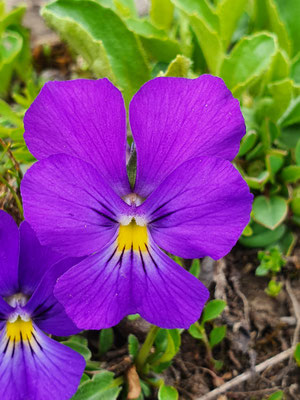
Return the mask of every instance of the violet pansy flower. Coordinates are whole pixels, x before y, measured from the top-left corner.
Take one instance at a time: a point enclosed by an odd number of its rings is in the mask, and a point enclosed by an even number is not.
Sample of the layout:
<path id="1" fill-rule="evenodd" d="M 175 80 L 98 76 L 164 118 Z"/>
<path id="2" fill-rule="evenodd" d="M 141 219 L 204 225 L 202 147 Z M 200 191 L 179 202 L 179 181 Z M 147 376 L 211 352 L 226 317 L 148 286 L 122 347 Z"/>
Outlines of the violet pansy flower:
<path id="1" fill-rule="evenodd" d="M 78 333 L 78 329 L 68 317 L 63 308 L 57 301 L 53 295 L 53 289 L 58 276 L 64 272 L 72 265 L 71 260 L 64 260 L 48 248 L 41 246 L 28 223 L 23 222 L 19 229 L 11 216 L 0 210 L 0 361 L 0 398 L 7 400 L 22 400 L 26 399 L 47 400 L 67 400 L 75 393 L 85 366 L 83 357 L 71 349 L 57 342 L 45 335 L 42 331 L 56 335 L 66 335 Z"/>
<path id="2" fill-rule="evenodd" d="M 89 256 L 68 271 L 58 280 L 54 293 L 78 327 L 86 329 L 97 329 L 115 325 L 127 314 L 138 313 L 149 322 L 165 328 L 186 328 L 198 318 L 208 297 L 208 290 L 193 276 L 167 256 L 161 249 L 181 257 L 192 258 L 207 256 L 217 259 L 227 254 L 236 242 L 249 220 L 252 198 L 246 183 L 230 162 L 237 154 L 240 140 L 245 133 L 245 124 L 238 104 L 221 79 L 206 74 L 197 79 L 171 78 L 157 78 L 145 84 L 132 99 L 129 110 L 129 119 L 137 153 L 137 173 L 134 188 L 130 187 L 126 169 L 126 112 L 121 93 L 106 79 L 47 83 L 25 115 L 25 139 L 29 149 L 39 161 L 26 173 L 22 183 L 22 192 L 25 216 L 32 225 L 41 241 L 67 256 Z"/>

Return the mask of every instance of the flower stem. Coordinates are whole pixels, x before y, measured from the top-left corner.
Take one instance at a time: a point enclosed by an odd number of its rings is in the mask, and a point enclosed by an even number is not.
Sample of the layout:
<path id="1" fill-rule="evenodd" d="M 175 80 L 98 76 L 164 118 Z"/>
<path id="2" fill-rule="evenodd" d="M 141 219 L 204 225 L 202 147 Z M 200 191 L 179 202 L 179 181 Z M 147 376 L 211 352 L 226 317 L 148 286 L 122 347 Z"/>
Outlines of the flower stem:
<path id="1" fill-rule="evenodd" d="M 159 327 L 152 325 L 143 344 L 140 349 L 136 359 L 136 365 L 138 372 L 142 372 L 143 367 L 146 361 L 151 349 L 159 329 Z"/>

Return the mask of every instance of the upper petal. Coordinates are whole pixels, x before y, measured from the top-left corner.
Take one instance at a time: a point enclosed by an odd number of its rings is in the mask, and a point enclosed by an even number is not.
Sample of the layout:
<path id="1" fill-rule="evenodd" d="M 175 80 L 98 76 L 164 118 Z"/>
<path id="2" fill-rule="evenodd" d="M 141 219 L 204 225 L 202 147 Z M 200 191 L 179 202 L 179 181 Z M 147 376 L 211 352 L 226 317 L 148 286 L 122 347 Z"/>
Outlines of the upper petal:
<path id="1" fill-rule="evenodd" d="M 23 400 L 27 399 L 34 400 L 69 400 L 76 391 L 85 366 L 85 362 L 82 356 L 77 353 L 73 350 L 51 339 L 44 334 L 33 324 L 31 332 L 26 328 L 26 335 L 17 334 L 15 340 L 8 337 L 8 333 L 6 327 L 0 332 L 0 398 L 4 400 Z"/>
<path id="2" fill-rule="evenodd" d="M 26 173 L 22 181 L 21 186 L 25 217 L 34 229 L 42 244 L 50 246 L 67 256 L 82 256 L 90 254 L 103 248 L 115 234 L 118 216 L 121 211 L 129 207 L 110 187 L 98 171 L 91 164 L 71 156 L 61 154 L 51 156 L 33 165 Z"/>
<path id="3" fill-rule="evenodd" d="M 19 241 L 20 243 L 18 226 L 12 217 L 4 211 L 0 210 L 0 272 L 1 270 L 0 279 L 0 295 L 4 297 L 5 296 L 9 296 L 17 292 L 19 288 L 18 285 L 18 273 L 19 251 Z"/>
<path id="4" fill-rule="evenodd" d="M 149 221 L 149 229 L 154 240 L 159 246 L 173 254 L 186 258 L 197 258 L 207 256 L 217 259 L 227 254 L 235 244 L 245 227 L 249 221 L 253 196 L 250 192 L 248 186 L 239 173 L 229 161 L 213 157 L 205 157 L 201 158 L 195 158 L 185 162 L 166 178 L 163 182 L 138 209 L 138 213 Z"/>
<path id="5" fill-rule="evenodd" d="M 196 79 L 176 78 L 156 78 L 146 83 L 136 94 L 130 104 L 130 122 L 134 139 L 137 149 L 137 174 L 135 188 L 135 193 L 145 197 L 151 193 L 159 184 L 166 177 L 183 162 L 193 157 L 202 156 L 218 156 L 225 159 L 232 160 L 238 152 L 240 140 L 245 133 L 245 126 L 238 100 L 234 99 L 231 93 L 220 78 L 208 75 L 203 75 Z"/>
<path id="6" fill-rule="evenodd" d="M 93 80 L 78 79 L 78 80 L 59 82 L 50 82 L 46 83 L 38 96 L 26 113 L 24 120 L 26 144 L 34 156 L 39 160 L 54 154 L 63 153 L 73 155 L 93 164 L 119 195 L 126 195 L 130 190 L 126 170 L 126 113 L 123 99 L 120 91 L 111 84 L 107 79 Z"/>
<path id="7" fill-rule="evenodd" d="M 19 273 L 19 283 L 20 291 L 24 294 L 31 295 L 41 280 L 46 271 L 59 260 L 62 259 L 62 255 L 53 251 L 52 249 L 46 246 L 42 246 L 38 240 L 34 231 L 26 221 L 23 221 L 20 226 L 20 250 Z"/>

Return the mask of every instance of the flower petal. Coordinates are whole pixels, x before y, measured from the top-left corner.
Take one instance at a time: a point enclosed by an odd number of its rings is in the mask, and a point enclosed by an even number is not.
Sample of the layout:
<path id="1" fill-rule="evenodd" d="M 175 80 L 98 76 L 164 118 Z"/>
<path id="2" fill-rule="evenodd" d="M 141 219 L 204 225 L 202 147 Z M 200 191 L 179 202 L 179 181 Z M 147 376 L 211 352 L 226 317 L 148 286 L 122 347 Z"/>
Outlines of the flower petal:
<path id="1" fill-rule="evenodd" d="M 201 156 L 217 156 L 225 159 L 232 160 L 238 152 L 240 140 L 245 133 L 245 125 L 240 109 L 238 100 L 234 99 L 231 93 L 220 78 L 208 75 L 203 75 L 196 79 L 174 78 L 160 77 L 146 83 L 136 94 L 130 104 L 130 122 L 134 139 L 137 149 L 137 174 L 135 188 L 136 193 L 144 197 L 148 196 L 162 181 L 166 177 L 182 163 L 191 158 Z"/>
<path id="2" fill-rule="evenodd" d="M 69 256 L 83 256 L 101 250 L 115 234 L 117 227 L 117 220 L 121 211 L 129 207 L 108 185 L 97 170 L 91 165 L 77 158 L 63 154 L 52 156 L 35 164 L 27 171 L 21 185 L 25 217 L 36 232 L 38 237 L 42 244 L 51 246 L 55 250 Z"/>
<path id="3" fill-rule="evenodd" d="M 164 328 L 187 328 L 200 317 L 202 309 L 208 297 L 208 291 L 203 284 L 159 250 L 155 244 L 150 241 L 144 251 L 127 250 L 119 251 L 116 244 L 111 245 L 104 251 L 91 256 L 69 270 L 59 279 L 54 291 L 55 295 L 64 306 L 68 314 L 81 329 L 101 329 L 116 325 L 125 315 L 138 313 L 149 322 Z"/>
<path id="4" fill-rule="evenodd" d="M 1 331 L 0 338 L 0 398 L 7 400 L 22 400 L 26 399 L 45 400 L 69 400 L 75 392 L 79 384 L 85 365 L 83 357 L 71 349 L 51 339 L 42 333 L 34 324 L 32 327 L 32 334 L 29 333 L 30 338 L 24 335 L 14 340 L 9 340 L 6 328 Z"/>
<path id="5" fill-rule="evenodd" d="M 41 92 L 26 113 L 24 118 L 25 138 L 28 148 L 37 159 L 42 159 L 54 154 L 63 153 L 76 156 L 94 165 L 115 191 L 121 196 L 129 193 L 130 188 L 126 171 L 126 113 L 123 99 L 120 91 L 111 84 L 107 79 L 93 80 L 78 79 L 73 81 L 57 82 L 49 82 L 45 84 Z"/>
<path id="6" fill-rule="evenodd" d="M 55 252 L 47 246 L 42 246 L 38 240 L 34 231 L 26 221 L 23 221 L 20 226 L 20 250 L 19 273 L 19 283 L 20 291 L 24 294 L 31 295 L 48 269 L 59 260 L 62 259 L 62 255 Z"/>
<path id="7" fill-rule="evenodd" d="M 0 279 L 0 295 L 4 297 L 9 296 L 13 294 L 18 292 L 18 272 L 19 250 L 19 234 L 18 227 L 16 223 L 12 217 L 4 211 L 0 210 L 0 272 L 1 270 Z"/>
<path id="8" fill-rule="evenodd" d="M 49 268 L 43 277 L 29 301 L 23 309 L 29 314 L 39 328 L 48 333 L 58 336 L 66 336 L 78 333 L 80 330 L 74 324 L 67 315 L 63 307 L 53 295 L 53 290 L 58 278 L 70 268 L 80 261 L 80 258 L 70 258 L 61 261 Z"/>
<path id="9" fill-rule="evenodd" d="M 138 209 L 138 213 L 149 221 L 149 229 L 154 240 L 158 246 L 171 253 L 186 258 L 197 258 L 207 256 L 217 259 L 227 254 L 235 244 L 250 219 L 251 206 L 253 197 L 246 183 L 239 173 L 229 161 L 212 157 L 204 157 L 202 158 L 195 158 L 185 162 L 166 178 L 163 182 Z"/>

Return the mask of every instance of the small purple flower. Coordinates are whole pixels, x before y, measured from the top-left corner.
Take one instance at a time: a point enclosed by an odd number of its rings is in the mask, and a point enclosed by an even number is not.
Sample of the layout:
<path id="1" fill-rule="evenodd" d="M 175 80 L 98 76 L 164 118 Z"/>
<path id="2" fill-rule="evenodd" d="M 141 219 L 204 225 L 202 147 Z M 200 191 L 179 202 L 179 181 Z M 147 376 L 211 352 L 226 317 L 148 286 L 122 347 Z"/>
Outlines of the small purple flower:
<path id="1" fill-rule="evenodd" d="M 0 210 L 0 368 L 0 398 L 7 400 L 22 400 L 26 399 L 49 400 L 67 400 L 75 393 L 85 366 L 84 358 L 71 349 L 55 341 L 44 334 L 42 330 L 55 335 L 69 335 L 79 331 L 66 314 L 63 308 L 57 301 L 53 295 L 53 289 L 58 276 L 66 271 L 70 266 L 74 264 L 74 260 L 60 260 L 62 258 L 49 249 L 40 245 L 33 231 L 27 223 L 23 222 L 19 229 L 11 216 Z"/>
<path id="2" fill-rule="evenodd" d="M 30 150 L 39 161 L 27 172 L 22 184 L 25 216 L 32 225 L 41 241 L 68 256 L 88 256 L 85 260 L 67 271 L 59 280 L 55 290 L 55 294 L 77 326 L 86 329 L 97 329 L 115 325 L 127 314 L 138 313 L 149 322 L 165 328 L 186 328 L 198 318 L 208 297 L 208 290 L 194 277 L 168 257 L 161 249 L 181 257 L 192 258 L 207 256 L 217 259 L 227 254 L 236 242 L 249 220 L 252 198 L 246 183 L 229 161 L 237 154 L 240 140 L 245 133 L 244 121 L 238 104 L 221 79 L 206 74 L 197 79 L 169 78 L 157 78 L 145 84 L 132 99 L 129 111 L 130 123 L 137 152 L 137 173 L 135 185 L 131 190 L 126 170 L 126 112 L 121 93 L 106 79 L 96 81 L 84 80 L 48 83 L 27 112 L 25 118 L 25 139 Z"/>

